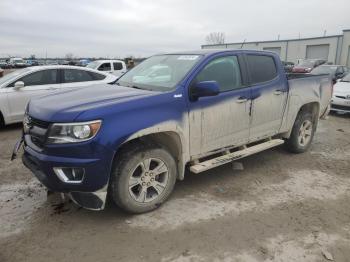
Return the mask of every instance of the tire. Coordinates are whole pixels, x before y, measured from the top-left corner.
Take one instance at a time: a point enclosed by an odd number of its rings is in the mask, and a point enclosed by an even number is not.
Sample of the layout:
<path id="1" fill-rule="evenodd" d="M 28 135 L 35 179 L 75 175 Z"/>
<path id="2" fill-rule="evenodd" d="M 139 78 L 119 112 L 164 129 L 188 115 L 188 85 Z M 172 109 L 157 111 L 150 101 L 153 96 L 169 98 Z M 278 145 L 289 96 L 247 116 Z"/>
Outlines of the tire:
<path id="1" fill-rule="evenodd" d="M 296 153 L 302 153 L 308 150 L 310 146 L 313 139 L 316 128 L 315 122 L 313 121 L 313 117 L 311 113 L 307 112 L 300 112 L 297 117 L 295 122 L 293 126 L 292 132 L 289 138 L 290 139 L 287 139 L 285 144 L 286 148 L 289 152 Z"/>
<path id="2" fill-rule="evenodd" d="M 168 199 L 175 185 L 177 174 L 177 169 L 175 161 L 171 154 L 165 149 L 155 145 L 132 145 L 125 150 L 121 150 L 119 159 L 116 160 L 111 176 L 110 193 L 114 202 L 121 208 L 126 211 L 132 213 L 142 213 L 151 211 L 157 208 Z"/>
<path id="3" fill-rule="evenodd" d="M 3 128 L 5 126 L 5 122 L 2 114 L 0 111 L 0 128 Z"/>

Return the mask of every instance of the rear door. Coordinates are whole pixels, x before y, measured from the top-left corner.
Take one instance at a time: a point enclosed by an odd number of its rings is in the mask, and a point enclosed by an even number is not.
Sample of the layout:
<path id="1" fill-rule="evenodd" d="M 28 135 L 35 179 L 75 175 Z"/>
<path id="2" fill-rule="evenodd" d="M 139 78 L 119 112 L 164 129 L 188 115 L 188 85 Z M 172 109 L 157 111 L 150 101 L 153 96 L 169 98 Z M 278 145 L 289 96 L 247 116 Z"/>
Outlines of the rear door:
<path id="1" fill-rule="evenodd" d="M 192 156 L 204 154 L 214 150 L 233 145 L 243 144 L 248 141 L 249 135 L 249 128 L 250 88 L 246 87 L 242 72 L 241 61 L 237 55 L 226 55 L 214 58 L 206 64 L 192 81 L 192 85 L 197 82 L 208 81 L 215 81 L 219 84 L 220 92 L 217 96 L 207 97 L 202 97 L 195 101 L 191 101 L 189 106 L 190 110 L 189 114 L 190 136 L 190 150 Z"/>
<path id="2" fill-rule="evenodd" d="M 251 117 L 249 141 L 253 141 L 277 134 L 280 128 L 286 104 L 288 92 L 288 86 L 284 76 L 284 72 L 278 69 L 277 62 L 277 58 L 272 55 L 257 53 L 247 53 L 245 56 L 248 68 L 250 83 L 252 90 Z"/>
<path id="3" fill-rule="evenodd" d="M 66 68 L 67 69 L 62 69 L 61 77 L 62 83 L 61 87 L 64 88 L 76 88 L 88 86 L 98 83 L 102 80 L 106 78 L 106 76 L 102 74 L 92 72 L 85 70 L 74 69 L 70 69 Z"/>
<path id="4" fill-rule="evenodd" d="M 125 73 L 126 71 L 126 70 L 123 65 L 123 63 L 119 62 L 113 62 L 113 70 L 112 74 L 118 76 L 119 76 Z"/>
<path id="5" fill-rule="evenodd" d="M 7 93 L 8 97 L 10 117 L 11 121 L 22 121 L 26 105 L 32 97 L 36 97 L 47 94 L 51 92 L 60 87 L 58 79 L 59 77 L 57 69 L 50 69 L 48 70 L 43 70 L 34 72 L 27 75 L 13 82 L 7 86 L 8 90 Z M 17 89 L 13 88 L 16 81 L 24 81 L 24 87 Z"/>

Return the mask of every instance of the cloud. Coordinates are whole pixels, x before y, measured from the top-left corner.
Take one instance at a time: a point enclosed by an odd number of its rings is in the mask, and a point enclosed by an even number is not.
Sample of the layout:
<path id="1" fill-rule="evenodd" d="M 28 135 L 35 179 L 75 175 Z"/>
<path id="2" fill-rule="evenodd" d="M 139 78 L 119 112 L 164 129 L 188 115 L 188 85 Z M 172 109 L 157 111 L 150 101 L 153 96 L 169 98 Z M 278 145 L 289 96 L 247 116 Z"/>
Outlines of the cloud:
<path id="1" fill-rule="evenodd" d="M 62 0 L 58 1 L 46 0 L 27 1 L 23 0 L 0 1 L 0 56 L 13 55 L 26 56 L 33 54 L 43 57 L 47 51 L 49 57 L 63 56 L 70 52 L 77 56 L 83 57 L 90 56 L 105 56 L 114 57 L 130 55 L 139 56 L 148 56 L 158 52 L 197 49 L 203 44 L 206 34 L 213 31 L 221 31 L 225 33 L 228 42 L 277 39 L 278 34 L 282 38 L 295 38 L 300 34 L 305 37 L 322 35 L 325 29 L 330 34 L 338 34 L 350 24 L 347 13 L 350 6 L 350 2 L 346 0 L 323 1 L 313 0 L 306 1 L 300 0 L 267 0 L 263 1 L 255 0 L 234 1 L 226 0 L 196 0 L 192 1 L 180 0 L 147 1 L 137 0 L 104 0 L 96 1 L 90 0 L 82 1 Z"/>

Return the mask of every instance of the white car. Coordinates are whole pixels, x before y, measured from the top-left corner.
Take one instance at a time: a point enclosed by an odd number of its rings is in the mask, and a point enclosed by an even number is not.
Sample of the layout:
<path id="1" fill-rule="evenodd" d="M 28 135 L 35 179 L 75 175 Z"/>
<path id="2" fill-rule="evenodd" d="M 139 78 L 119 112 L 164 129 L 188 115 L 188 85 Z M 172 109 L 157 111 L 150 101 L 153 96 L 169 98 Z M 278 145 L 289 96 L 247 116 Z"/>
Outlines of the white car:
<path id="1" fill-rule="evenodd" d="M 56 90 L 70 89 L 90 86 L 94 84 L 109 83 L 114 82 L 117 78 L 116 76 L 106 73 L 97 71 L 92 69 L 72 66 L 65 66 L 58 65 L 54 66 L 39 66 L 20 69 L 6 75 L 0 78 L 0 125 L 5 125 L 22 121 L 26 105 L 31 98 L 48 94 Z"/>
<path id="2" fill-rule="evenodd" d="M 118 77 L 125 73 L 127 70 L 127 68 L 125 62 L 120 60 L 98 60 L 91 62 L 85 67 L 93 69 L 100 71 L 103 71 L 114 75 Z"/>
<path id="3" fill-rule="evenodd" d="M 334 85 L 333 94 L 331 105 L 331 111 L 335 111 L 339 112 L 350 113 L 350 74 L 348 74 Z"/>
<path id="4" fill-rule="evenodd" d="M 10 67 L 17 68 L 22 68 L 27 66 L 26 62 L 21 58 L 10 58 L 9 63 L 12 66 Z"/>

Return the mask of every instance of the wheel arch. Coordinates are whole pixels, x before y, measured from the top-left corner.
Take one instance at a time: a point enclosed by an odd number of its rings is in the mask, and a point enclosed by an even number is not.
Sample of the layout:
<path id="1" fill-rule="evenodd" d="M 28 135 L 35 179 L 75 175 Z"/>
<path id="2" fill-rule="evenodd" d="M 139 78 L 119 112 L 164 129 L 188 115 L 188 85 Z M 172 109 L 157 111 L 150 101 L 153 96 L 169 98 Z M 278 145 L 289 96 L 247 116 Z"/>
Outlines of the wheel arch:
<path id="1" fill-rule="evenodd" d="M 316 101 L 312 101 L 314 102 L 309 102 L 305 104 L 302 105 L 294 116 L 293 121 L 291 121 L 289 130 L 286 133 L 282 134 L 282 137 L 285 138 L 289 138 L 291 134 L 293 126 L 299 114 L 300 115 L 302 113 L 307 112 L 311 113 L 313 117 L 313 122 L 316 129 L 318 123 L 320 111 L 320 103 Z"/>
<path id="2" fill-rule="evenodd" d="M 161 132 L 151 133 L 131 137 L 124 142 L 120 146 L 115 153 L 115 157 L 117 157 L 119 152 L 123 150 L 127 150 L 127 147 L 132 146 L 136 146 L 134 145 L 140 143 L 147 144 L 155 144 L 159 146 L 164 147 L 174 157 L 177 167 L 178 172 L 177 179 L 182 180 L 184 179 L 185 167 L 187 160 L 186 154 L 184 151 L 184 143 L 183 139 L 180 134 L 174 131 L 159 131 Z"/>

